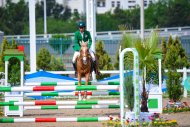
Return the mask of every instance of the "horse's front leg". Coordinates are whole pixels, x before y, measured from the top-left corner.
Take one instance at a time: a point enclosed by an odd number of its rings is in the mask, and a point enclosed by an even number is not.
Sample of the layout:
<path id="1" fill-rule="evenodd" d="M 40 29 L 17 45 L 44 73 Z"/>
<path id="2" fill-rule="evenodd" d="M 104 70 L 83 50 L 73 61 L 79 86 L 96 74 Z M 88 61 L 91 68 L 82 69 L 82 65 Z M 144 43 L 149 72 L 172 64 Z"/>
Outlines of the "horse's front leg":
<path id="1" fill-rule="evenodd" d="M 81 86 L 81 74 L 78 73 L 78 86 Z"/>
<path id="2" fill-rule="evenodd" d="M 81 86 L 81 74 L 78 73 L 78 86 Z M 82 100 L 81 95 L 81 91 L 78 91 L 78 99 L 81 100 Z"/>
<path id="3" fill-rule="evenodd" d="M 87 86 L 89 81 L 90 75 L 90 73 L 89 73 L 85 75 L 85 82 L 86 80 L 85 85 L 86 86 Z M 84 91 L 84 98 L 86 101 L 87 97 L 87 91 Z"/>
<path id="4" fill-rule="evenodd" d="M 85 85 L 88 85 L 89 80 L 90 76 L 90 73 L 89 73 L 85 75 L 85 82 L 86 80 Z"/>

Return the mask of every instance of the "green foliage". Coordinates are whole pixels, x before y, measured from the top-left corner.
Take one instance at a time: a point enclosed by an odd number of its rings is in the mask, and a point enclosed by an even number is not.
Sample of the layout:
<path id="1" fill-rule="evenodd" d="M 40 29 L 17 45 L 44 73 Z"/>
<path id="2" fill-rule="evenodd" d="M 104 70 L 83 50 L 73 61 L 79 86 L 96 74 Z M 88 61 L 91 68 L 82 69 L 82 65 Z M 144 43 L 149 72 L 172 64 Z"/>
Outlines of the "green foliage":
<path id="1" fill-rule="evenodd" d="M 127 76 L 125 80 L 125 87 L 126 99 L 128 107 L 130 111 L 133 111 L 134 105 L 134 92 L 133 81 L 132 76 Z"/>
<path id="2" fill-rule="evenodd" d="M 184 49 L 183 48 L 181 44 L 181 42 L 180 42 L 178 37 L 174 38 L 176 39 L 174 41 L 170 35 L 170 37 L 168 41 L 167 50 L 164 55 L 165 55 L 164 64 L 165 68 L 175 70 L 175 69 L 179 69 L 185 67 L 189 67 L 189 64 L 187 56 Z"/>
<path id="3" fill-rule="evenodd" d="M 37 55 L 37 66 L 39 69 L 46 70 L 50 70 L 50 65 L 49 64 L 51 60 L 51 55 L 49 51 L 45 48 L 41 48 L 38 54 Z"/>
<path id="4" fill-rule="evenodd" d="M 183 87 L 181 85 L 181 75 L 175 71 L 173 71 L 169 70 L 167 74 L 167 81 L 166 79 L 167 86 L 167 90 L 170 100 L 176 102 L 181 100 L 183 93 Z"/>
<path id="5" fill-rule="evenodd" d="M 12 85 L 10 86 L 15 86 L 20 85 L 20 61 L 16 58 L 12 58 L 9 60 L 8 73 L 9 71 L 8 76 L 8 82 Z M 4 51 L 7 49 L 17 49 L 17 43 L 13 38 L 12 43 L 13 44 L 9 44 L 9 43 L 5 37 L 4 39 L 1 46 L 0 64 L 0 71 L 3 72 L 4 70 Z M 26 57 L 25 56 L 24 70 L 29 70 L 29 65 L 27 59 L 26 61 Z"/>
<path id="6" fill-rule="evenodd" d="M 45 48 L 41 48 L 38 54 L 37 55 L 37 63 L 38 69 L 41 69 L 47 71 L 64 71 L 65 69 L 64 64 L 60 58 L 56 58 L 55 56 L 51 55 L 49 51 Z"/>
<path id="7" fill-rule="evenodd" d="M 50 17 L 54 17 L 55 19 L 68 20 L 71 16 L 71 11 L 69 7 L 67 6 L 64 7 L 64 6 L 58 3 L 56 3 L 56 0 L 47 0 L 46 3 L 46 8 L 47 16 Z M 36 12 L 38 12 L 37 15 L 37 17 L 43 17 L 44 15 L 43 10 L 44 6 L 44 2 L 42 1 L 38 2 L 37 1 L 36 8 Z"/>
<path id="8" fill-rule="evenodd" d="M 5 8 L 1 7 L 3 9 L 0 9 L 2 11 L 2 15 L 0 15 L 0 22 L 1 22 L 0 26 L 1 30 L 3 30 L 5 34 L 22 34 L 22 32 L 24 28 L 25 24 L 27 24 L 28 23 L 29 11 L 28 7 L 24 0 L 20 0 L 18 3 L 14 3 L 10 1 L 7 1 L 6 6 L 5 4 Z"/>
<path id="9" fill-rule="evenodd" d="M 16 58 L 11 58 L 9 61 L 9 63 L 12 63 L 10 64 L 9 65 L 8 70 L 9 74 L 8 72 L 8 77 L 9 77 L 8 81 L 11 85 L 12 86 L 16 86 L 20 85 L 20 74 L 21 76 L 20 69 L 20 61 Z"/>
<path id="10" fill-rule="evenodd" d="M 65 71 L 65 68 L 63 62 L 62 63 L 61 59 L 57 59 L 56 57 L 52 55 L 51 58 L 50 66 L 50 70 L 55 71 Z"/>
<path id="11" fill-rule="evenodd" d="M 138 52 L 139 56 L 140 68 L 143 72 L 145 66 L 147 71 L 142 73 L 147 73 L 148 78 L 147 79 L 148 83 L 151 79 L 152 82 L 153 80 L 155 84 L 156 83 L 158 82 L 158 77 L 156 77 L 158 68 L 157 63 L 157 59 L 161 57 L 162 53 L 161 49 L 158 42 L 158 34 L 155 30 L 151 35 L 142 42 L 141 41 L 139 38 L 134 37 L 129 34 L 124 34 L 122 38 L 121 45 L 121 49 L 130 48 L 136 48 Z M 129 69 L 133 69 L 133 54 L 131 53 L 126 53 L 124 57 L 125 65 L 126 68 Z M 119 60 L 118 54 L 117 52 L 116 58 L 118 61 L 115 62 L 115 67 L 118 68 L 118 62 Z M 151 76 L 154 75 L 154 77 Z"/>
<path id="12" fill-rule="evenodd" d="M 139 39 L 135 37 L 134 37 L 130 34 L 126 34 L 124 33 L 122 37 L 121 44 L 121 50 L 125 49 L 126 48 L 132 48 L 134 47 L 134 43 Z M 126 62 L 124 62 L 125 69 L 126 68 L 130 70 L 133 69 L 133 55 L 130 51 L 130 53 L 125 54 L 124 59 Z M 114 64 L 114 67 L 117 69 L 119 69 L 119 50 L 116 54 L 116 60 Z"/>
<path id="13" fill-rule="evenodd" d="M 153 61 L 152 65 L 153 64 L 154 65 L 150 68 L 145 68 L 147 69 L 146 72 L 147 73 L 146 76 L 146 82 L 152 84 L 159 84 L 159 80 L 158 76 L 159 78 L 158 67 L 158 62 L 157 60 Z M 165 72 L 164 71 L 163 68 L 161 73 Z"/>
<path id="14" fill-rule="evenodd" d="M 96 41 L 96 54 L 99 64 L 99 69 L 102 70 L 113 70 L 113 67 L 112 62 L 110 56 L 108 55 L 104 49 L 104 46 L 102 41 L 98 41 L 97 43 Z M 95 77 L 98 79 L 102 79 L 106 77 L 110 77 L 110 74 L 102 74 L 102 75 Z"/>
<path id="15" fill-rule="evenodd" d="M 189 14 L 190 6 L 190 1 L 186 0 L 159 0 L 159 1 L 150 5 L 145 11 L 145 28 L 153 28 L 156 26 L 161 27 L 190 26 L 190 12 Z M 0 27 L 3 32 L 7 35 L 21 34 L 29 34 L 29 11 L 28 4 L 24 0 L 20 0 L 17 4 L 7 0 L 6 7 L 0 7 Z M 48 33 L 73 33 L 76 28 L 76 21 L 81 20 L 85 20 L 84 14 L 80 14 L 76 11 L 72 14 L 70 8 L 66 6 L 56 3 L 56 0 L 47 0 L 47 27 Z M 138 5 L 136 8 L 128 10 L 124 10 L 117 8 L 115 10 L 109 11 L 103 14 L 97 14 L 97 31 L 111 31 L 118 30 L 118 26 L 122 24 L 134 29 L 140 29 L 140 19 L 139 21 L 140 13 L 140 9 Z M 43 8 L 44 1 L 36 2 L 36 28 L 37 34 L 42 34 L 44 29 L 43 22 L 44 13 Z"/>
<path id="16" fill-rule="evenodd" d="M 49 43 L 51 47 L 54 47 L 52 48 L 56 51 L 58 51 L 58 53 L 62 55 L 63 53 L 64 55 L 64 52 L 68 49 L 72 42 L 71 38 L 63 34 L 56 34 L 58 35 L 53 35 L 51 39 L 49 39 Z"/>
<path id="17" fill-rule="evenodd" d="M 177 73 L 177 69 L 179 69 L 185 67 L 189 67 L 189 63 L 187 57 L 185 53 L 185 50 L 183 49 L 178 37 L 174 38 L 176 39 L 174 41 L 171 36 L 170 36 L 168 40 L 167 46 L 164 41 L 163 43 L 164 47 L 162 49 L 164 52 L 164 57 L 165 55 L 163 62 L 165 68 L 168 69 L 167 78 L 166 80 L 167 84 L 167 90 L 170 100 L 174 101 L 178 101 L 180 100 L 183 93 L 183 90 L 181 84 L 181 74 Z"/>
<path id="18" fill-rule="evenodd" d="M 153 83 L 157 83 L 158 81 L 157 75 L 153 77 L 151 73 L 154 72 L 158 73 L 157 72 L 158 69 L 155 67 L 157 59 L 161 57 L 162 53 L 160 46 L 159 48 L 158 39 L 158 33 L 155 31 L 153 31 L 149 37 L 144 40 L 141 41 L 140 39 L 131 37 L 131 35 L 124 35 L 122 40 L 121 43 L 121 49 L 130 48 L 136 48 L 139 58 L 139 68 L 141 69 L 142 75 L 142 81 L 143 91 L 141 95 L 141 104 L 142 102 L 141 111 L 144 112 L 148 112 L 147 102 L 148 100 L 148 94 L 145 87 L 145 81 L 150 80 L 147 82 L 153 81 Z M 124 56 L 124 60 L 125 66 L 127 69 L 132 69 L 133 65 L 133 61 L 134 57 L 132 53 L 128 53 Z M 150 77 L 146 79 L 145 75 L 149 76 Z M 117 64 L 116 64 L 114 65 L 119 65 Z M 148 71 L 146 71 L 147 69 Z M 148 72 L 148 74 L 146 73 Z"/>
<path id="19" fill-rule="evenodd" d="M 11 47 L 9 43 L 6 38 L 4 38 L 1 45 L 1 49 L 0 60 L 0 71 L 3 72 L 4 72 L 4 65 L 5 67 L 4 62 L 4 54 L 3 54 L 5 50 L 10 48 Z"/>
<path id="20" fill-rule="evenodd" d="M 162 54 L 163 59 L 162 57 L 162 64 L 164 62 L 166 53 L 167 51 L 167 42 L 164 40 L 162 40 L 162 45 L 161 43 L 163 55 Z"/>
<path id="21" fill-rule="evenodd" d="M 1 46 L 1 54 L 3 54 L 3 53 L 6 49 L 10 48 L 10 46 L 6 38 L 4 38 L 2 43 Z"/>

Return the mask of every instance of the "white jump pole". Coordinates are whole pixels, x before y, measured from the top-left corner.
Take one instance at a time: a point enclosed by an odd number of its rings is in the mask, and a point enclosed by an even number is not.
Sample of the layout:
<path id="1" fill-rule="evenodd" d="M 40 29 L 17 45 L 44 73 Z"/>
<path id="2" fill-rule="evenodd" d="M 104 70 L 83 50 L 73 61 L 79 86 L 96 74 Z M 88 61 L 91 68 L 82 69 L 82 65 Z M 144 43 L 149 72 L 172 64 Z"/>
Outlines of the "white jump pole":
<path id="1" fill-rule="evenodd" d="M 133 79 L 134 93 L 135 103 L 134 103 L 135 119 L 139 119 L 140 112 L 139 97 L 139 78 L 138 80 L 139 76 L 139 58 L 137 50 L 134 48 L 127 48 L 123 50 L 120 54 L 120 63 L 119 61 L 120 65 L 120 118 L 121 116 L 120 120 L 122 125 L 123 125 L 123 121 L 125 116 L 124 115 L 124 89 L 123 91 L 124 85 L 124 62 L 123 64 L 124 58 L 124 54 L 127 52 L 133 52 L 134 56 L 133 75 Z"/>
<path id="2" fill-rule="evenodd" d="M 35 19 L 36 21 L 35 14 L 35 0 L 29 0 L 29 20 L 30 36 L 30 72 L 36 72 L 36 23 Z"/>

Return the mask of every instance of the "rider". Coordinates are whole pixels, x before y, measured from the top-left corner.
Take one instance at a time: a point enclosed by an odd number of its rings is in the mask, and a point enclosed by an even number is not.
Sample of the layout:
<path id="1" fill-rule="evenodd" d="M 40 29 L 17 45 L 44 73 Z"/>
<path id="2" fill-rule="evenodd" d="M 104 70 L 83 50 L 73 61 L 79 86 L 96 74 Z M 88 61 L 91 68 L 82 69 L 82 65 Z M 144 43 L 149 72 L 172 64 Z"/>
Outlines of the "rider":
<path id="1" fill-rule="evenodd" d="M 96 58 L 93 51 L 90 48 L 92 43 L 92 39 L 90 33 L 90 32 L 85 29 L 86 25 L 85 22 L 81 21 L 79 23 L 78 21 L 78 26 L 79 30 L 77 30 L 74 34 L 74 44 L 73 48 L 75 52 L 74 53 L 72 61 L 73 63 L 73 67 L 75 71 L 75 76 L 77 75 L 76 60 L 77 56 L 81 54 L 79 53 L 81 46 L 79 42 L 83 40 L 84 42 L 88 41 L 88 46 L 89 52 L 92 58 L 93 62 L 93 68 L 97 75 L 98 75 L 101 73 L 98 71 Z"/>

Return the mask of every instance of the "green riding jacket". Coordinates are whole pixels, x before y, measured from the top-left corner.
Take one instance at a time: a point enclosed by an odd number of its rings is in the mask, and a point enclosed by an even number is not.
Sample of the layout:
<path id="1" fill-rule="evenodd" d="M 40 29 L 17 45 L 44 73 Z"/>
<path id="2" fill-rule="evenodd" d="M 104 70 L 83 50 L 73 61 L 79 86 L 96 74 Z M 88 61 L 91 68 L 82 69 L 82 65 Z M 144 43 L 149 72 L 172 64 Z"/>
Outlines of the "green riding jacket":
<path id="1" fill-rule="evenodd" d="M 74 34 L 74 43 L 73 47 L 74 51 L 79 51 L 81 47 L 79 42 L 83 40 L 84 42 L 89 41 L 88 44 L 88 48 L 90 49 L 92 43 L 92 39 L 89 31 L 85 30 L 84 31 L 83 39 L 82 36 L 79 30 L 77 30 Z"/>

